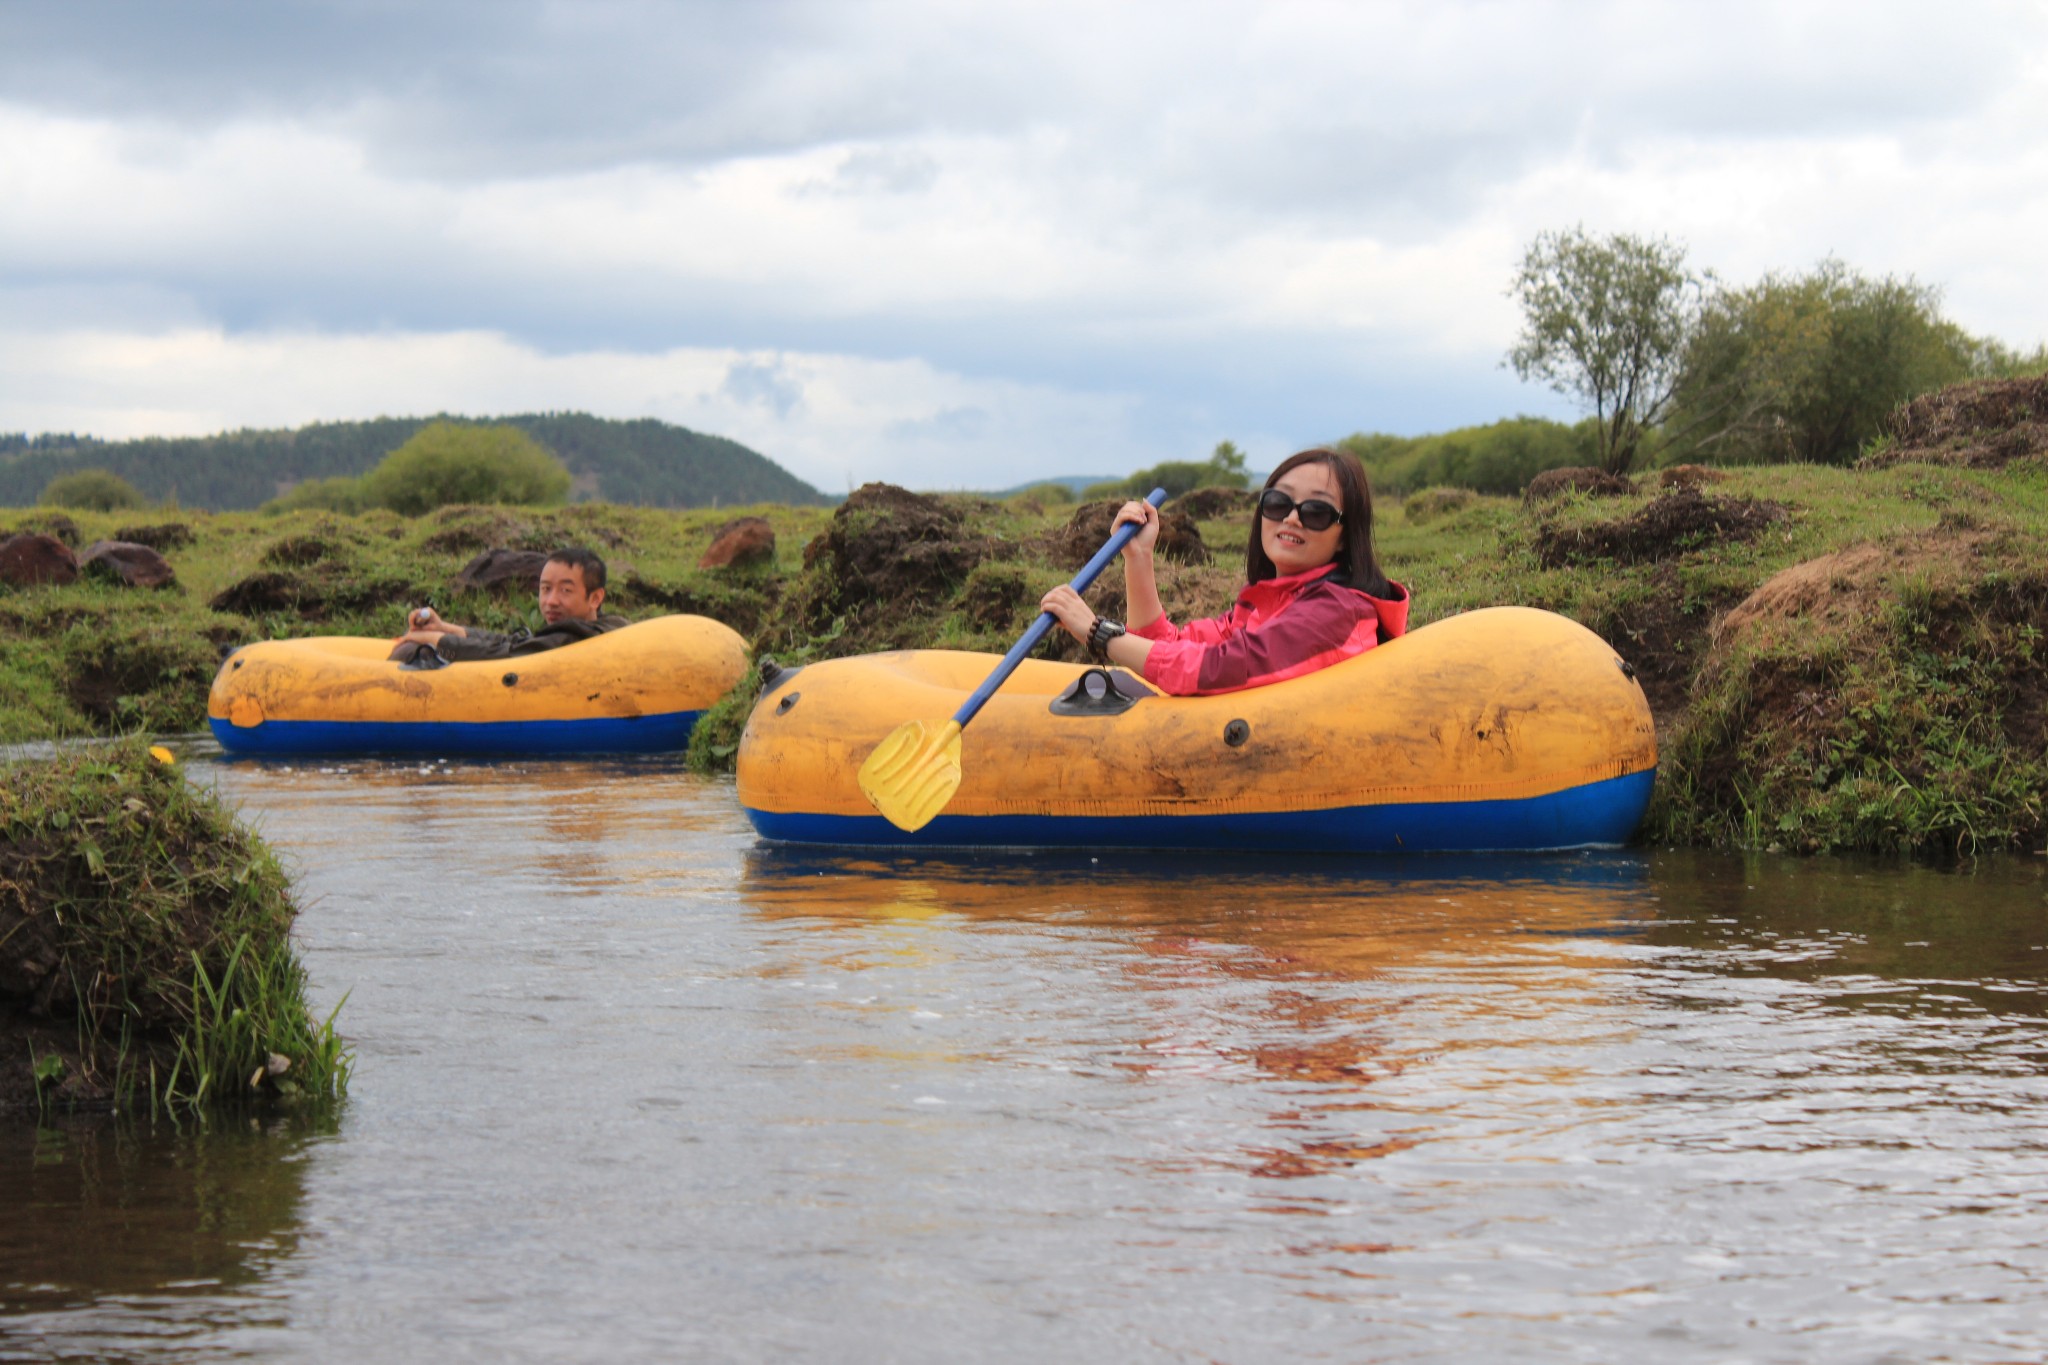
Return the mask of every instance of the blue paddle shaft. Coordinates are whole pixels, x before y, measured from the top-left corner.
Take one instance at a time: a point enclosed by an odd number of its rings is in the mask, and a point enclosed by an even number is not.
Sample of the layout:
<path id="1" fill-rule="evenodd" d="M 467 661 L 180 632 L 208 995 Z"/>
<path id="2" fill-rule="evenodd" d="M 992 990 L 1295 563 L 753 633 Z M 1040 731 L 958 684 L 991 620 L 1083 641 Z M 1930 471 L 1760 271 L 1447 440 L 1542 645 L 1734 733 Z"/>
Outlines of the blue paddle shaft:
<path id="1" fill-rule="evenodd" d="M 1057 621 L 1050 612 L 1042 612 L 1020 640 L 1011 648 L 987 679 L 954 714 L 953 722 L 964 727 L 1016 669 L 1023 659 L 1034 649 Z M 1070 585 L 1077 593 L 1085 590 L 1140 529 L 1138 523 L 1125 523 L 1116 530 L 1108 541 L 1071 581 Z M 1165 488 L 1155 488 L 1145 499 L 1156 509 L 1168 497 Z"/>

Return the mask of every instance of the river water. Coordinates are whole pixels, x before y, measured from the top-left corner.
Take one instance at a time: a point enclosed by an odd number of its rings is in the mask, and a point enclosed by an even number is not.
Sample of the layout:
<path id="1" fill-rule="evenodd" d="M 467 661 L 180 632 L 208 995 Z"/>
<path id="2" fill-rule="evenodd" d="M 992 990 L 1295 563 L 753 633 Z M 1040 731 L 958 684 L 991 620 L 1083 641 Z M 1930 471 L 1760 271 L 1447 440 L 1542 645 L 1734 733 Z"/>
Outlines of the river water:
<path id="1" fill-rule="evenodd" d="M 2048 1354 L 2048 911 L 2042 858 L 1950 870 L 1666 852 L 1385 861 L 992 855 L 928 858 L 804 853 L 757 846 L 726 782 L 694 778 L 671 764 L 227 764 L 195 748 L 192 779 L 218 784 L 288 857 L 304 899 L 298 930 L 321 1010 L 334 1006 L 358 1059 L 349 1101 L 329 1120 L 0 1124 L 0 1358 L 693 1360 L 1992 1361 Z"/>

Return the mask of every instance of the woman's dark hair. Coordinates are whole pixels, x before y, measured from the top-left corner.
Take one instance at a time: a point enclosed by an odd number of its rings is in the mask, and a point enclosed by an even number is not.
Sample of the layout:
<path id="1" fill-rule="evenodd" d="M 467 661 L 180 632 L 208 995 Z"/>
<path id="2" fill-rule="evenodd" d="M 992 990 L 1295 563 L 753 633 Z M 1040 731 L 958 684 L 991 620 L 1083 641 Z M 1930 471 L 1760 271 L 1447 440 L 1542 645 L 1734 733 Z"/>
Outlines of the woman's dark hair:
<path id="1" fill-rule="evenodd" d="M 1328 467 L 1342 495 L 1342 532 L 1335 561 L 1338 566 L 1327 579 L 1383 599 L 1391 596 L 1391 588 L 1377 561 L 1372 532 L 1373 514 L 1370 484 L 1360 463 L 1348 453 L 1330 448 L 1313 448 L 1288 457 L 1267 478 L 1263 487 L 1269 489 L 1283 476 L 1302 465 L 1320 463 Z M 1276 569 L 1262 546 L 1261 516 L 1255 504 L 1252 512 L 1246 574 L 1248 583 L 1276 577 Z"/>
<path id="2" fill-rule="evenodd" d="M 558 563 L 577 568 L 580 572 L 585 592 L 605 588 L 607 581 L 607 572 L 605 563 L 595 552 L 584 546 L 566 546 L 549 553 L 546 563 Z"/>

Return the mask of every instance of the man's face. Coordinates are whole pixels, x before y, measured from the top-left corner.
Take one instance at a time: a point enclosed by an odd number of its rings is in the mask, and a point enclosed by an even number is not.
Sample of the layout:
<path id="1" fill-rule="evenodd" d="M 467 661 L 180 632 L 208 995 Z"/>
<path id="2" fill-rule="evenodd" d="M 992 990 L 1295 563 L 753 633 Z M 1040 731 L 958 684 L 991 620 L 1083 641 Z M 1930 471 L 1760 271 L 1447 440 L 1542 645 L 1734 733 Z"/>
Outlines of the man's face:
<path id="1" fill-rule="evenodd" d="M 549 560 L 542 568 L 539 589 L 539 602 L 541 613 L 546 623 L 553 624 L 566 619 L 596 620 L 605 594 L 604 588 L 585 589 L 581 567 Z"/>

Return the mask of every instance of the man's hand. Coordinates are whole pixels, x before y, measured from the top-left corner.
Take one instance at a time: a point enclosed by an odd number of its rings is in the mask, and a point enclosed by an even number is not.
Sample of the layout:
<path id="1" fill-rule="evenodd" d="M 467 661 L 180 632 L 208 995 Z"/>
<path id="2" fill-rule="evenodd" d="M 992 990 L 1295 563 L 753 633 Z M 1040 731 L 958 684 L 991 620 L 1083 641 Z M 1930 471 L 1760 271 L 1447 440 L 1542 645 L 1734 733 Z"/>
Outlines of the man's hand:
<path id="1" fill-rule="evenodd" d="M 393 644 L 420 643 L 437 647 L 444 637 L 464 638 L 467 633 L 465 628 L 442 619 L 433 607 L 427 606 L 413 610 L 407 617 L 408 629 Z"/>

